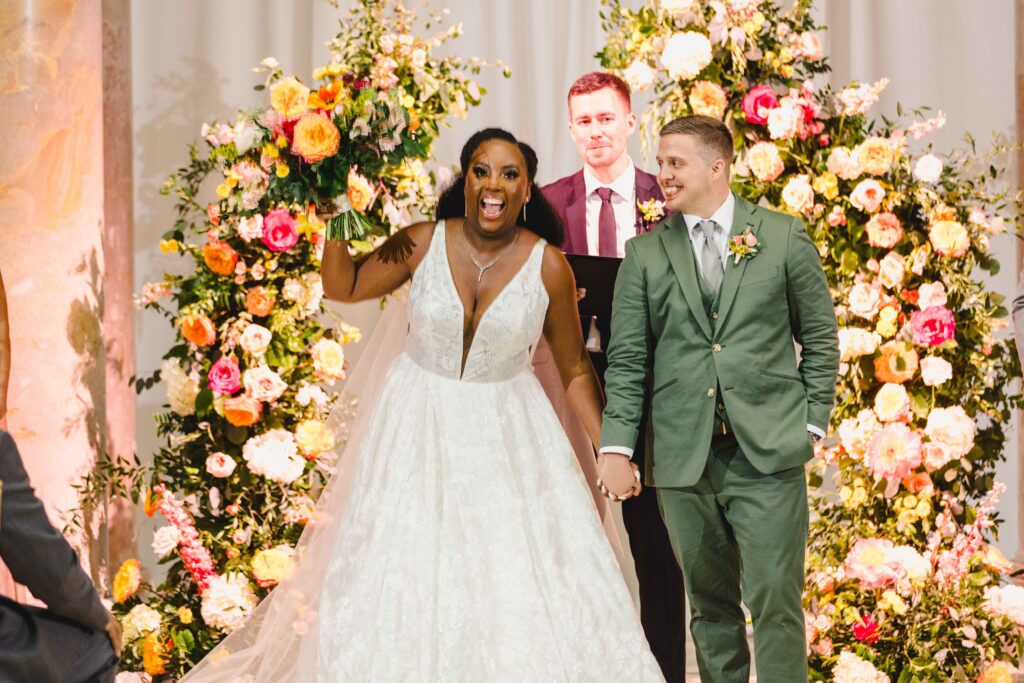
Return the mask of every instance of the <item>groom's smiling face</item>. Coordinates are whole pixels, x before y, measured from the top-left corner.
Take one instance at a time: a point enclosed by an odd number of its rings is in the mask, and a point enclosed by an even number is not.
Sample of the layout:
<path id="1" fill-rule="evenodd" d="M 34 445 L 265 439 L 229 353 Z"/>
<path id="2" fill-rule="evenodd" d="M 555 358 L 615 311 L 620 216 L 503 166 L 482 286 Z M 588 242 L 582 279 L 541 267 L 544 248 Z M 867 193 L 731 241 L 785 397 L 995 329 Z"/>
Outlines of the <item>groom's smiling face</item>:
<path id="1" fill-rule="evenodd" d="M 709 217 L 724 199 L 723 192 L 728 193 L 727 164 L 720 158 L 715 158 L 714 152 L 697 137 L 693 135 L 671 133 L 660 136 L 656 159 L 658 167 L 658 183 L 665 197 L 666 208 L 679 213 Z"/>

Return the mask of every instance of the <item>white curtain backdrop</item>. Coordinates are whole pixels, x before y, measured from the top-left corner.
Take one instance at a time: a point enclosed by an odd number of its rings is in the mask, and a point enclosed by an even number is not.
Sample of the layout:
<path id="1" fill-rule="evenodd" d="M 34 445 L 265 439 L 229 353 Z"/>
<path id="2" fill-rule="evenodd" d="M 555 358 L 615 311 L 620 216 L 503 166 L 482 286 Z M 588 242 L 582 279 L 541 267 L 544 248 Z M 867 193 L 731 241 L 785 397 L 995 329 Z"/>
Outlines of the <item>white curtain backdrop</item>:
<path id="1" fill-rule="evenodd" d="M 157 193 L 165 177 L 187 160 L 187 145 L 197 140 L 200 125 L 215 118 L 232 120 L 236 109 L 265 103 L 265 95 L 251 89 L 261 79 L 249 70 L 265 57 L 274 56 L 288 69 L 304 79 L 329 56 L 323 44 L 335 34 L 338 18 L 351 3 L 342 1 L 337 9 L 319 0 L 179 0 L 170 4 L 140 0 L 132 3 L 132 80 L 135 156 L 135 267 L 137 288 L 179 261 L 158 251 L 159 236 L 174 223 L 172 200 Z M 948 126 L 933 138 L 937 152 L 946 151 L 968 131 L 984 142 L 992 131 L 1014 134 L 1014 0 L 901 0 L 819 0 L 818 17 L 829 28 L 825 42 L 837 87 L 852 79 L 871 81 L 887 76 L 892 82 L 875 111 L 894 116 L 896 101 L 910 109 L 927 104 L 946 113 Z M 567 131 L 566 90 L 577 76 L 600 67 L 593 56 L 603 44 L 597 0 L 432 0 L 431 6 L 451 8 L 451 23 L 463 22 L 466 32 L 447 49 L 509 64 L 513 77 L 505 80 L 495 68 L 478 79 L 488 91 L 483 104 L 443 133 L 434 150 L 441 161 L 455 162 L 464 140 L 475 130 L 497 124 L 533 145 L 540 156 L 540 181 L 547 182 L 577 170 L 579 162 Z M 162 317 L 146 312 L 136 322 L 137 365 L 140 375 L 156 369 L 172 341 L 172 331 Z M 1017 452 L 1015 431 L 1000 476 L 1011 488 L 1000 507 L 1004 522 L 1000 546 L 1009 557 L 1017 551 Z M 151 417 L 165 401 L 159 388 L 141 395 L 138 413 L 138 448 L 143 460 L 159 447 Z M 1004 237 L 993 242 L 1004 269 L 991 283 L 999 291 L 1012 297 L 1016 269 L 1012 238 Z M 348 321 L 369 332 L 378 314 L 376 303 L 339 308 Z M 637 164 L 652 170 L 640 157 L 637 135 L 631 147 Z M 349 358 L 358 359 L 359 345 L 349 349 Z"/>

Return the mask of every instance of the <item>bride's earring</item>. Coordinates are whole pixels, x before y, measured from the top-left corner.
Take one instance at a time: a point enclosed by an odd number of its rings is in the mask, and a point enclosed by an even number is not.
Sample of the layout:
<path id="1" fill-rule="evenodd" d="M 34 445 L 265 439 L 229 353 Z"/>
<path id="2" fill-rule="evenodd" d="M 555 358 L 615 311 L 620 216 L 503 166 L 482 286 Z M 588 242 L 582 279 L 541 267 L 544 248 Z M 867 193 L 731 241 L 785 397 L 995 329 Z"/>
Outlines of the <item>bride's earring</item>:
<path id="1" fill-rule="evenodd" d="M 528 204 L 524 203 L 523 208 L 523 224 L 526 225 L 527 223 L 527 216 L 526 209 L 527 205 Z"/>
<path id="2" fill-rule="evenodd" d="M 464 217 L 468 217 L 468 199 L 465 200 L 464 211 Z"/>

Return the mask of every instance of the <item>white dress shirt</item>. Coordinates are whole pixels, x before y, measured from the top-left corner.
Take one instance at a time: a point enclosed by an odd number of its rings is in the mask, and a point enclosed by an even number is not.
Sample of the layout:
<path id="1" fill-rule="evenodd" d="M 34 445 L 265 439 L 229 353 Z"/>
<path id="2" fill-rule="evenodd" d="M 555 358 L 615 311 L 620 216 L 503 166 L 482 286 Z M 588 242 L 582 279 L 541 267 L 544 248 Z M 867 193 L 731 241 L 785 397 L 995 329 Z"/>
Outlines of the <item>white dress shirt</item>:
<path id="1" fill-rule="evenodd" d="M 732 228 L 735 206 L 735 197 L 730 191 L 724 202 L 708 218 L 689 214 L 682 215 L 696 256 L 695 260 L 698 270 L 703 278 L 702 265 L 700 255 L 704 246 L 706 238 L 706 234 L 696 235 L 694 229 L 701 221 L 708 219 L 715 221 L 722 228 L 714 233 L 715 242 L 721 254 L 724 267 L 726 262 L 729 234 Z M 634 452 L 632 447 L 612 445 L 600 449 L 600 453 L 617 453 L 626 455 L 631 458 Z M 819 437 L 824 437 L 825 433 L 820 428 L 807 423 L 807 431 Z"/>
<path id="2" fill-rule="evenodd" d="M 602 201 L 596 190 L 605 186 L 612 190 L 611 201 L 617 228 L 617 257 L 622 258 L 625 254 L 625 242 L 636 234 L 635 228 L 636 218 L 636 196 L 635 192 L 636 176 L 634 164 L 630 159 L 627 168 L 611 183 L 602 183 L 595 178 L 587 168 L 583 169 L 586 195 L 586 214 L 587 252 L 592 255 L 599 255 L 599 224 Z"/>

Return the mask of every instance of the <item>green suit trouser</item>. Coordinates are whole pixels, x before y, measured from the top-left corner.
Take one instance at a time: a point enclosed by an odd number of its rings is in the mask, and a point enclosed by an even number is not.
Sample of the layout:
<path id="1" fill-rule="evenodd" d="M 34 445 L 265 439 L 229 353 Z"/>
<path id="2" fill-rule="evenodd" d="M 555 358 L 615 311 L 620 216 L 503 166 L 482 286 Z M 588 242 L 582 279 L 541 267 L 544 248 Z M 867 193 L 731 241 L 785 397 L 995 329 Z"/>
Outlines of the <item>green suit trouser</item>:
<path id="1" fill-rule="evenodd" d="M 682 568 L 691 611 L 691 633 L 696 647 L 699 672 L 703 683 L 747 683 L 751 664 L 740 597 L 751 612 L 758 683 L 806 683 L 807 677 L 805 630 L 801 600 L 804 584 L 804 560 L 809 518 L 804 467 L 795 467 L 769 476 L 753 468 L 732 435 L 714 437 L 707 463 L 699 482 L 689 487 L 658 487 L 659 504 L 674 550 Z"/>

